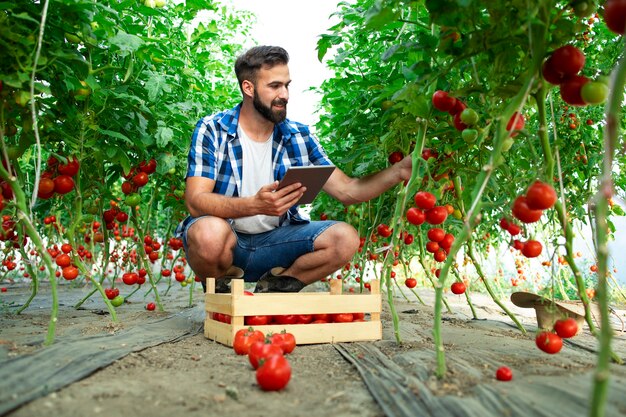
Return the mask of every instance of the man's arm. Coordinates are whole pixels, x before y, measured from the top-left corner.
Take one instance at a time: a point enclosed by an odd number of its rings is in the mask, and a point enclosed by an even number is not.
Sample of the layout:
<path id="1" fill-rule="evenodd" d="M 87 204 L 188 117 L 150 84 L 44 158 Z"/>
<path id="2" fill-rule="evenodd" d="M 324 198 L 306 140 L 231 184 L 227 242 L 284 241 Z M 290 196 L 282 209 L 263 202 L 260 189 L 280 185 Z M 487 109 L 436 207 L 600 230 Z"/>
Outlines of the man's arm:
<path id="1" fill-rule="evenodd" d="M 327 193 L 345 205 L 348 205 L 367 201 L 378 196 L 400 182 L 408 180 L 411 175 L 412 165 L 411 156 L 409 155 L 399 162 L 377 173 L 361 178 L 350 178 L 337 167 L 323 188 Z"/>
<path id="2" fill-rule="evenodd" d="M 212 192 L 216 181 L 202 177 L 188 177 L 186 181 L 185 202 L 189 213 L 194 217 L 205 215 L 210 215 L 223 218 L 237 218 L 261 214 L 273 216 L 279 216 L 283 214 L 298 201 L 306 189 L 299 182 L 275 191 L 279 181 L 263 186 L 254 196 L 246 197 L 229 197 Z"/>

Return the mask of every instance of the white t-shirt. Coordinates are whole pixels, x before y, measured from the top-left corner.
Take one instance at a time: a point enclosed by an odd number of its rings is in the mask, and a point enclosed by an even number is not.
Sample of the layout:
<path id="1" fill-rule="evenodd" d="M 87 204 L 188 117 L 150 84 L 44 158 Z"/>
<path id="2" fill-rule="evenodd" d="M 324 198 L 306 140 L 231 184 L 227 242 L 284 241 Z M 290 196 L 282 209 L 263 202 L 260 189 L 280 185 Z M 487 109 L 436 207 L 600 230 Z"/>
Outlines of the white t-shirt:
<path id="1" fill-rule="evenodd" d="M 273 134 L 265 142 L 258 142 L 251 140 L 241 127 L 238 127 L 238 133 L 242 149 L 243 166 L 242 173 L 242 188 L 240 192 L 240 197 L 246 197 L 255 195 L 262 186 L 272 183 L 274 180 L 272 169 L 272 158 Z M 272 230 L 279 225 L 279 216 L 256 215 L 234 219 L 234 229 L 240 232 L 252 234 L 260 233 Z"/>

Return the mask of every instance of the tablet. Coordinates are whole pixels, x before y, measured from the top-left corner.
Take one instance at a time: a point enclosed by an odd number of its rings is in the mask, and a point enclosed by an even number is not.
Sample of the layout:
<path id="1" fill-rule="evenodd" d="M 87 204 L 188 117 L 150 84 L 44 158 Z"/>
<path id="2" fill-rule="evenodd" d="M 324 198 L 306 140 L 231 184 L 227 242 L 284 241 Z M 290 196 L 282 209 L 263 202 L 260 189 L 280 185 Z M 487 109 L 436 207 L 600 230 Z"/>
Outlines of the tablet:
<path id="1" fill-rule="evenodd" d="M 310 204 L 315 198 L 335 169 L 335 165 L 312 165 L 308 166 L 293 166 L 289 168 L 287 172 L 278 185 L 278 190 L 288 185 L 299 182 L 306 187 L 306 191 L 298 202 L 297 204 Z"/>

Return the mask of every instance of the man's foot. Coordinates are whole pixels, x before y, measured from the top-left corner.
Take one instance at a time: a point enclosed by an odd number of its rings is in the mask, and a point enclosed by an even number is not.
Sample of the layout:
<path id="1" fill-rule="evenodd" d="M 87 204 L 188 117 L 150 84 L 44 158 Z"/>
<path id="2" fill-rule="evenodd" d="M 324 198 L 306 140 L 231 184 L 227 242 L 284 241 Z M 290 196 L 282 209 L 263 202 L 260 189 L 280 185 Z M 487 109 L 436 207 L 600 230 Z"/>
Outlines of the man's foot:
<path id="1" fill-rule="evenodd" d="M 281 267 L 276 267 L 265 273 L 259 280 L 256 285 L 254 292 L 257 293 L 265 293 L 276 292 L 293 293 L 301 291 L 306 285 L 296 278 L 280 274 L 286 269 Z"/>
<path id="2" fill-rule="evenodd" d="M 231 291 L 230 285 L 231 279 L 243 279 L 244 271 L 240 268 L 235 266 L 231 266 L 223 276 L 219 277 L 215 281 L 215 293 L 230 293 Z M 206 280 L 201 280 L 202 287 L 204 292 L 206 293 Z"/>

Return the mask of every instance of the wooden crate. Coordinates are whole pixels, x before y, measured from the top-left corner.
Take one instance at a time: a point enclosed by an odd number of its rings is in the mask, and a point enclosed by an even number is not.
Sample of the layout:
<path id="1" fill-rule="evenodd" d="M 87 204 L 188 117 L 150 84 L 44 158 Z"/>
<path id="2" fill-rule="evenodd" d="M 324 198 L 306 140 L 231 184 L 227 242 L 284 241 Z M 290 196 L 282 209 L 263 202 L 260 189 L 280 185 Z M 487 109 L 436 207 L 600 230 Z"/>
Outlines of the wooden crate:
<path id="1" fill-rule="evenodd" d="M 382 327 L 380 317 L 382 306 L 379 280 L 372 280 L 370 294 L 342 294 L 342 281 L 336 279 L 330 280 L 331 292 L 273 293 L 257 293 L 252 296 L 244 295 L 244 280 L 231 280 L 231 294 L 215 294 L 215 279 L 209 278 L 207 282 L 207 292 L 205 296 L 205 306 L 206 316 L 204 330 L 206 337 L 229 346 L 233 345 L 234 336 L 238 330 L 249 327 L 244 324 L 244 317 L 255 315 L 281 315 L 296 314 L 349 313 L 362 312 L 366 314 L 366 321 L 361 322 L 281 325 L 275 324 L 254 327 L 265 334 L 286 331 L 294 334 L 297 344 L 309 344 L 377 340 L 382 339 Z M 211 318 L 211 312 L 226 314 L 231 316 L 231 323 L 220 322 Z"/>

